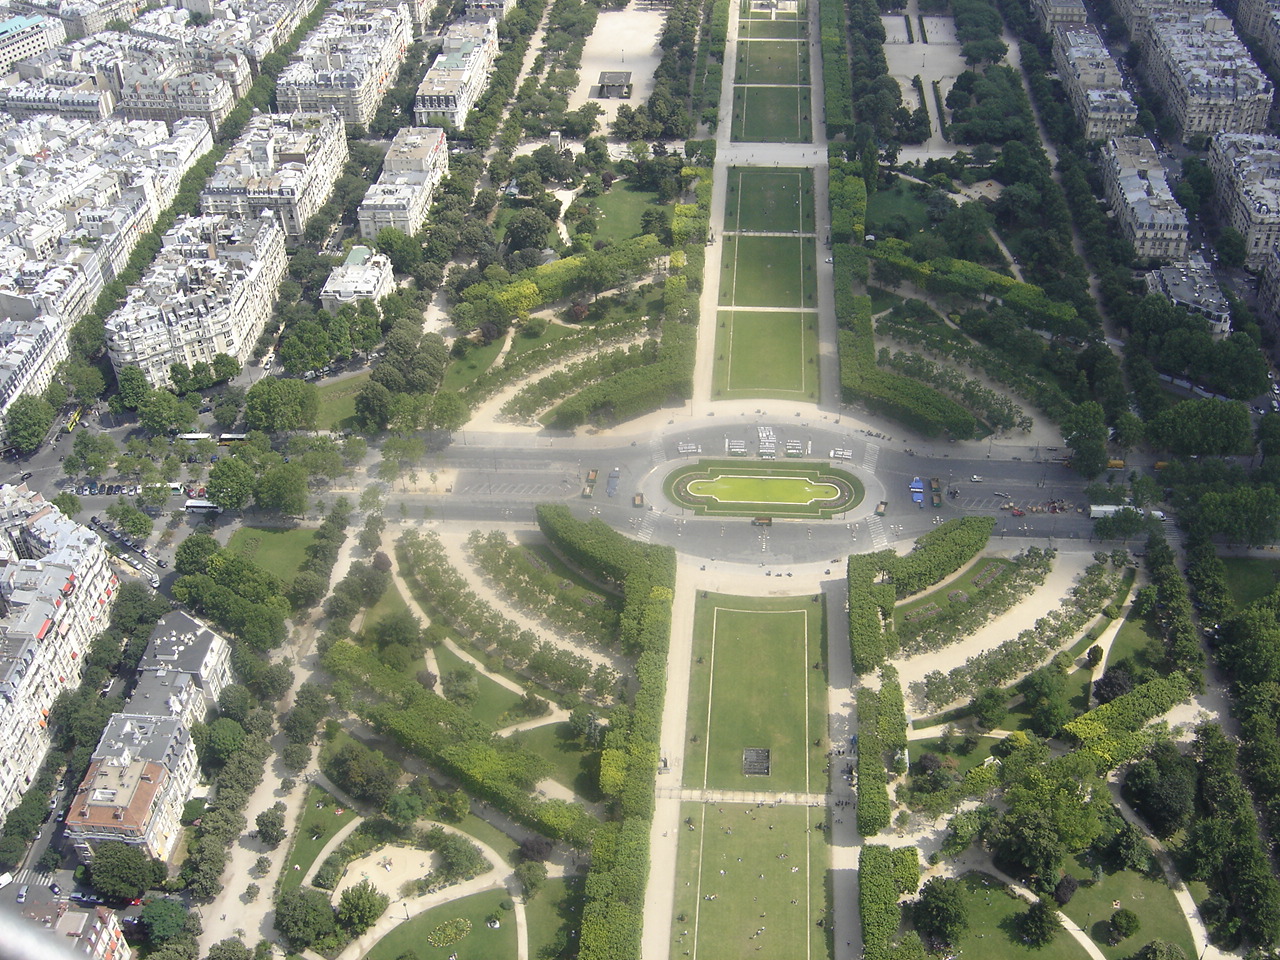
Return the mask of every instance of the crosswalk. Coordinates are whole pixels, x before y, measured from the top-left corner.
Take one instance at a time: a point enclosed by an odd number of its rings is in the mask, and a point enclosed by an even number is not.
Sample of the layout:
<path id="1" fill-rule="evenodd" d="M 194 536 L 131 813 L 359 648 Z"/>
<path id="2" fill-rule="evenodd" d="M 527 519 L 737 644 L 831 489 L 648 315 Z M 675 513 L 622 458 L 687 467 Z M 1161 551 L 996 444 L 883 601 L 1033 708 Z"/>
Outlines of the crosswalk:
<path id="1" fill-rule="evenodd" d="M 872 545 L 874 550 L 879 550 L 889 548 L 889 541 L 884 528 L 884 524 L 882 518 L 873 516 L 868 519 L 867 524 L 871 537 Z"/>
<path id="2" fill-rule="evenodd" d="M 650 463 L 655 466 L 665 462 L 668 458 L 662 442 L 659 438 L 654 438 L 649 441 L 650 455 Z"/>
<path id="3" fill-rule="evenodd" d="M 880 450 L 880 446 L 873 443 L 867 443 L 863 454 L 862 467 L 868 471 L 874 471 L 877 463 Z"/>
<path id="4" fill-rule="evenodd" d="M 45 883 L 49 878 L 49 874 L 34 867 L 29 867 L 21 869 L 15 873 L 13 882 L 19 885 Z"/>
<path id="5" fill-rule="evenodd" d="M 637 539 L 646 543 L 650 542 L 654 533 L 656 525 L 656 514 L 652 512 L 646 512 L 641 522 L 636 534 Z"/>

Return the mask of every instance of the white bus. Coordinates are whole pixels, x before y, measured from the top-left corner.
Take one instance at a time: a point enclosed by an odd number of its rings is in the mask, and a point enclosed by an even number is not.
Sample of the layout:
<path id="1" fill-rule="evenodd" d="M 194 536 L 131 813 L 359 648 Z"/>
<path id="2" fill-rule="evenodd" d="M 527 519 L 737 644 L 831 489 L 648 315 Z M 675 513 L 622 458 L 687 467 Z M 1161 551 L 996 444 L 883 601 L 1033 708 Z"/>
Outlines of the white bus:
<path id="1" fill-rule="evenodd" d="M 185 510 L 190 513 L 221 513 L 222 509 L 212 502 L 204 499 L 188 499 L 185 504 Z"/>
<path id="2" fill-rule="evenodd" d="M 212 435 L 208 433 L 188 433 L 184 434 L 179 434 L 176 438 L 177 440 L 188 441 L 193 441 L 208 440 L 212 439 Z"/>
<path id="3" fill-rule="evenodd" d="M 218 442 L 220 446 L 227 446 L 233 443 L 247 440 L 247 434 L 241 433 L 223 433 L 220 437 Z"/>

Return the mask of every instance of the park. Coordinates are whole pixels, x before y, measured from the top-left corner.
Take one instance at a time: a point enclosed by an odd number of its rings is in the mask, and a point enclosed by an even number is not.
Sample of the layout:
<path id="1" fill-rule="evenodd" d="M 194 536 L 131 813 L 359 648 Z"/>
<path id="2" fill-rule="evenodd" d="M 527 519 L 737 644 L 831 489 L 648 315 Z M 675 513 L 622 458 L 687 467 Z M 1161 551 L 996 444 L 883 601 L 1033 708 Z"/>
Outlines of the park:
<path id="1" fill-rule="evenodd" d="M 767 516 L 779 518 L 827 519 L 856 507 L 864 497 L 863 484 L 847 471 L 813 463 L 748 464 L 740 460 L 712 460 L 684 466 L 671 473 L 663 483 L 669 500 L 704 516 Z"/>

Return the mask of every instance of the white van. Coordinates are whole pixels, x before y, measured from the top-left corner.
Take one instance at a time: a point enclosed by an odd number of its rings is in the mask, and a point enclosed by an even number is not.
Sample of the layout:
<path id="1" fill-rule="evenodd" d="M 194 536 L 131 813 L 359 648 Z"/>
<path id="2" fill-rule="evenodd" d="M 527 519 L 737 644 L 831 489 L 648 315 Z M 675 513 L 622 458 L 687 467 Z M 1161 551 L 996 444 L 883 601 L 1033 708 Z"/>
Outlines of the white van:
<path id="1" fill-rule="evenodd" d="M 0 875 L 0 890 L 13 882 L 14 878 L 11 872 L 5 872 Z"/>
<path id="2" fill-rule="evenodd" d="M 23 884 L 18 891 L 16 899 L 16 903 L 21 904 L 26 902 L 29 888 L 29 885 Z"/>

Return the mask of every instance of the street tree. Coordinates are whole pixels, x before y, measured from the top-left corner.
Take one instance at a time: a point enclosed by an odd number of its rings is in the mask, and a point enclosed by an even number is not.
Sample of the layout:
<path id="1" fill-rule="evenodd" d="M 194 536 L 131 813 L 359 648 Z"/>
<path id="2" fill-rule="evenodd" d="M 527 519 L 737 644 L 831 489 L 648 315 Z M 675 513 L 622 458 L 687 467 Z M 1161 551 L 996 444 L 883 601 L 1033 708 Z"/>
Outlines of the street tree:
<path id="1" fill-rule="evenodd" d="M 1072 450 L 1072 467 L 1083 477 L 1091 479 L 1099 474 L 1106 468 L 1108 459 L 1106 445 L 1108 434 L 1103 407 L 1094 401 L 1087 401 L 1072 407 L 1062 421 L 1063 439 Z"/>
<path id="2" fill-rule="evenodd" d="M 181 430 L 190 426 L 196 419 L 196 411 L 167 390 L 152 390 L 143 400 L 138 409 L 140 421 L 144 428 L 153 434 L 162 434 L 171 429 Z"/>
<path id="3" fill-rule="evenodd" d="M 207 749 L 208 757 L 211 765 L 220 767 L 226 763 L 245 741 L 246 733 L 241 724 L 227 717 L 220 717 L 208 725 Z"/>
<path id="4" fill-rule="evenodd" d="M 160 897 L 148 901 L 141 910 L 141 919 L 152 944 L 160 944 L 180 936 L 188 932 L 192 919 L 186 906 L 179 900 L 168 897 Z"/>
<path id="5" fill-rule="evenodd" d="M 308 501 L 307 477 L 304 467 L 300 464 L 291 463 L 287 464 L 282 463 L 267 470 L 256 483 L 254 491 L 254 502 L 258 508 L 291 516 L 300 516 L 305 513 Z"/>
<path id="6" fill-rule="evenodd" d="M 317 941 L 334 933 L 336 929 L 334 911 L 325 892 L 314 888 L 304 887 L 282 892 L 277 900 L 274 920 L 276 928 L 283 936 L 294 951 L 300 951 L 309 947 Z"/>
<path id="7" fill-rule="evenodd" d="M 35 450 L 44 440 L 52 426 L 56 413 L 55 409 L 45 399 L 29 394 L 20 395 L 10 406 L 6 418 L 6 431 L 8 441 L 23 453 Z"/>
<path id="8" fill-rule="evenodd" d="M 144 539 L 150 535 L 153 527 L 153 520 L 144 513 L 121 498 L 114 504 L 106 508 L 106 514 L 125 534 L 134 539 Z"/>
<path id="9" fill-rule="evenodd" d="M 207 496 L 209 500 L 225 510 L 241 510 L 254 494 L 255 472 L 251 466 L 238 457 L 228 457 L 213 465 L 209 475 L 207 486 Z"/>
<path id="10" fill-rule="evenodd" d="M 221 550 L 216 539 L 211 535 L 202 533 L 192 533 L 176 548 L 174 565 L 179 574 L 190 575 L 207 573 L 208 560 Z"/>
<path id="11" fill-rule="evenodd" d="M 272 377 L 264 377 L 253 385 L 246 396 L 245 421 L 250 430 L 259 430 L 269 433 L 313 428 L 318 410 L 318 395 L 313 384 L 301 380 Z"/>
<path id="12" fill-rule="evenodd" d="M 58 510 L 68 517 L 74 518 L 82 509 L 82 504 L 79 497 L 69 491 L 63 491 L 54 497 L 51 502 Z"/>
<path id="13" fill-rule="evenodd" d="M 134 900 L 163 878 L 163 868 L 139 847 L 116 841 L 106 841 L 97 847 L 89 871 L 90 882 L 96 891 L 105 897 L 115 900 Z"/>
<path id="14" fill-rule="evenodd" d="M 270 808 L 259 813 L 255 820 L 259 839 L 273 849 L 284 839 L 286 834 L 285 827 L 284 808 L 282 803 L 278 802 Z"/>

